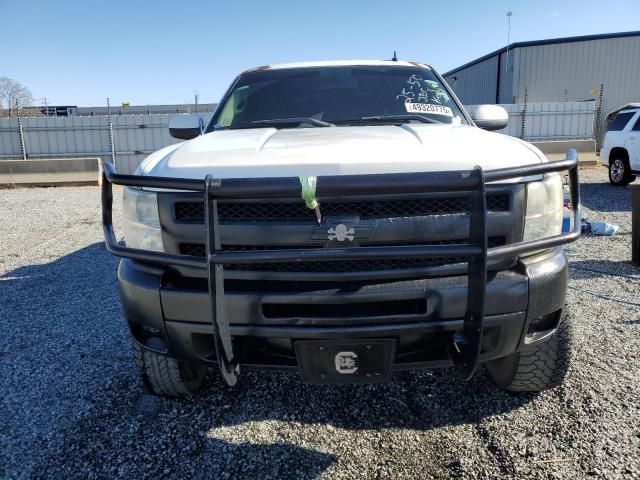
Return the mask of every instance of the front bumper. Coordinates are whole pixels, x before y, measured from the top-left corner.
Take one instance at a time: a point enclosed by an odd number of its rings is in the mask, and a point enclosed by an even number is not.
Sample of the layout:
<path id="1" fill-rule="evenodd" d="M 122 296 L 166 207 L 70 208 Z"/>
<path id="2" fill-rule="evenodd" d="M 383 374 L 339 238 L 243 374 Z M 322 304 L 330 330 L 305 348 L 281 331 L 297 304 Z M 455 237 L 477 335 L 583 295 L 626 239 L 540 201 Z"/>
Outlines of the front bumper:
<path id="1" fill-rule="evenodd" d="M 396 174 L 319 177 L 314 195 L 353 198 L 364 195 L 371 198 L 381 194 L 418 195 L 422 193 L 467 192 L 469 199 L 468 210 L 469 242 L 455 245 L 430 244 L 337 248 L 254 251 L 226 251 L 222 248 L 218 204 L 219 200 L 228 199 L 290 197 L 301 195 L 301 179 L 289 178 L 216 179 L 209 175 L 203 180 L 139 176 L 117 174 L 110 163 L 103 162 L 102 189 L 102 203 L 103 227 L 108 251 L 122 257 L 152 265 L 196 268 L 206 270 L 209 305 L 215 355 L 222 374 L 229 385 L 236 384 L 241 357 L 247 346 L 236 343 L 233 330 L 238 328 L 227 313 L 225 266 L 261 263 L 298 262 L 325 262 L 385 259 L 467 258 L 466 298 L 461 331 L 456 329 L 453 335 L 441 327 L 441 344 L 446 344 L 449 356 L 463 380 L 471 378 L 482 356 L 496 347 L 488 345 L 492 333 L 486 330 L 487 312 L 486 292 L 493 275 L 488 269 L 488 262 L 547 250 L 575 240 L 580 236 L 580 206 L 577 155 L 575 150 L 569 150 L 566 160 L 486 171 L 479 167 L 466 171 L 401 173 Z M 117 244 L 112 221 L 113 183 L 138 187 L 161 188 L 200 192 L 204 194 L 206 249 L 204 258 L 129 248 Z M 569 233 L 489 248 L 487 232 L 487 183 L 557 172 L 568 170 L 571 200 L 573 207 L 573 230 Z M 404 311 L 429 315 L 429 302 L 423 299 L 418 307 L 405 298 Z M 163 326 L 149 333 L 163 333 L 169 339 L 169 322 L 162 321 Z M 258 339 L 266 336 L 250 324 L 244 326 L 247 333 L 261 333 Z M 301 312 L 300 306 L 294 301 L 283 310 Z M 282 313 L 282 305 L 277 305 L 271 308 Z M 366 299 L 361 305 L 370 306 L 372 302 Z M 290 321 L 287 315 L 280 320 Z M 334 319 L 339 319 L 344 315 L 338 314 Z M 422 347 L 418 352 L 430 350 Z M 256 292 L 263 293 L 260 287 Z M 358 332 L 345 332 L 350 335 Z"/>
<path id="2" fill-rule="evenodd" d="M 394 338 L 397 342 L 394 370 L 450 365 L 451 361 L 447 351 L 448 339 L 463 329 L 467 290 L 467 276 L 456 276 L 407 281 L 362 284 L 348 289 L 334 285 L 292 291 L 271 282 L 249 286 L 243 283 L 225 285 L 224 308 L 230 321 L 230 330 L 239 351 L 242 366 L 281 369 L 297 369 L 293 345 L 296 340 L 308 339 Z M 160 336 L 166 346 L 165 353 L 179 358 L 212 364 L 216 362 L 214 336 L 207 284 L 202 282 L 168 282 L 166 271 L 123 258 L 119 266 L 118 277 L 124 309 L 134 338 L 144 346 L 151 336 Z M 525 347 L 530 322 L 563 309 L 567 280 L 567 260 L 561 248 L 556 248 L 521 260 L 513 269 L 490 273 L 487 284 L 480 363 L 504 356 Z"/>

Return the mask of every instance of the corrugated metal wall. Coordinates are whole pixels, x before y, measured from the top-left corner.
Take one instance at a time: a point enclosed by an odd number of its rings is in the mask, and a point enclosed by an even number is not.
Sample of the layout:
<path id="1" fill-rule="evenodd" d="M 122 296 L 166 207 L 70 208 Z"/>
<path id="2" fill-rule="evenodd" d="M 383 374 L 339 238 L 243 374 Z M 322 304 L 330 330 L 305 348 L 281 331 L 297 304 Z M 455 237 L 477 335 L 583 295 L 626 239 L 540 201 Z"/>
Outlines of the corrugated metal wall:
<path id="1" fill-rule="evenodd" d="M 640 36 L 636 37 L 613 38 L 525 47 L 518 48 L 518 55 L 513 66 L 520 75 L 514 79 L 514 93 L 521 101 L 526 85 L 530 99 L 552 101 L 595 99 L 591 91 L 599 89 L 601 83 L 605 85 L 605 94 L 612 109 L 619 104 L 626 103 L 629 99 L 640 100 Z"/>
<path id="2" fill-rule="evenodd" d="M 109 159 L 111 154 L 108 125 L 108 117 L 104 116 L 76 117 L 28 117 L 22 119 L 25 148 L 28 158 L 83 157 L 99 157 Z M 132 173 L 140 162 L 149 154 L 158 149 L 180 141 L 170 137 L 168 126 L 171 115 L 154 114 L 150 115 L 134 115 L 112 116 L 112 120 L 117 169 L 122 173 Z M 14 118 L 0 118 L 0 160 L 22 158 L 18 121 Z M 205 123 L 210 115 L 206 114 Z"/>
<path id="3" fill-rule="evenodd" d="M 500 54 L 501 61 L 500 63 L 501 67 L 500 76 L 499 103 L 506 104 L 513 104 L 518 102 L 513 95 L 514 76 L 518 74 L 514 66 L 518 60 L 518 49 L 514 49 Z"/>
<path id="4" fill-rule="evenodd" d="M 602 39 L 559 44 L 554 44 L 519 48 L 517 62 L 514 66 L 519 75 L 514 80 L 514 94 L 521 102 L 526 87 L 530 101 L 551 101 L 597 99 L 600 85 L 604 85 L 604 91 L 600 131 L 604 133 L 606 112 L 607 113 L 627 103 L 640 101 L 640 37 L 634 37 Z"/>
<path id="5" fill-rule="evenodd" d="M 600 131 L 604 131 L 604 118 L 607 113 L 629 102 L 640 102 L 640 35 L 616 38 L 602 38 L 589 40 L 516 47 L 510 51 L 509 66 L 505 77 L 506 53 L 500 54 L 500 103 L 523 103 L 526 86 L 529 102 L 553 102 L 597 100 L 600 84 L 604 85 L 604 90 Z M 495 103 L 498 55 L 489 58 L 446 76 L 447 81 L 465 104 L 478 103 Z M 455 82 L 452 77 L 458 77 Z"/>
<path id="6" fill-rule="evenodd" d="M 454 91 L 463 104 L 469 105 L 478 104 L 495 103 L 496 97 L 496 87 L 498 63 L 498 57 L 494 56 L 448 76 L 444 78 Z"/>
<path id="7" fill-rule="evenodd" d="M 0 118 L 0 159 L 10 157 L 17 157 L 21 155 L 21 151 L 20 138 L 17 121 L 16 119 Z"/>

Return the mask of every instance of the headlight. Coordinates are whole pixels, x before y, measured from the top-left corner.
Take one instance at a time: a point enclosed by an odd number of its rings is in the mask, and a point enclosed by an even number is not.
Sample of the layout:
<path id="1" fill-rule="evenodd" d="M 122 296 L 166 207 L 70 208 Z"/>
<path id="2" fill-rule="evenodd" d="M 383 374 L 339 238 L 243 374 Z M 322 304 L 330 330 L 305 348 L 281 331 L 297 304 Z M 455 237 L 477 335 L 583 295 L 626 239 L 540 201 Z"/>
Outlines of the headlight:
<path id="1" fill-rule="evenodd" d="M 525 241 L 534 240 L 561 234 L 563 215 L 563 193 L 561 176 L 558 174 L 554 174 L 541 181 L 528 183 L 526 187 L 526 208 L 523 239 Z"/>
<path id="2" fill-rule="evenodd" d="M 134 248 L 158 251 L 164 250 L 161 232 L 157 200 L 156 193 L 133 188 L 125 187 L 123 195 L 123 225 L 124 237 L 127 247 Z"/>

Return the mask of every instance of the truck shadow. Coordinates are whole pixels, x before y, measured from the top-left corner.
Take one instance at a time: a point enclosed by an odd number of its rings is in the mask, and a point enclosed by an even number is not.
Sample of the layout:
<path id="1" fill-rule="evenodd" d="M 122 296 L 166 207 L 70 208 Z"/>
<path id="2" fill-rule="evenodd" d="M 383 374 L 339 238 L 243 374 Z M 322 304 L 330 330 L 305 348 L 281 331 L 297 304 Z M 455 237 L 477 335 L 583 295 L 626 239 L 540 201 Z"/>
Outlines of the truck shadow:
<path id="1" fill-rule="evenodd" d="M 11 377 L 1 382 L 7 401 L 3 407 L 5 428 L 18 430 L 20 425 L 34 425 L 29 439 L 19 439 L 36 458 L 31 476 L 64 476 L 71 464 L 79 476 L 112 476 L 115 461 L 122 476 L 136 476 L 143 471 L 145 476 L 217 478 L 223 473 L 232 477 L 314 478 L 337 460 L 315 438 L 319 431 L 338 428 L 349 430 L 378 430 L 391 428 L 427 430 L 450 425 L 475 424 L 487 417 L 511 411 L 531 401 L 534 395 L 511 395 L 498 391 L 482 372 L 465 384 L 456 378 L 452 368 L 397 374 L 389 384 L 357 386 L 318 386 L 302 384 L 297 374 L 248 371 L 242 372 L 238 386 L 229 388 L 214 374 L 207 379 L 203 393 L 188 400 L 152 399 L 144 409 L 139 406 L 144 393 L 137 376 L 115 282 L 116 260 L 106 252 L 102 243 L 95 243 L 50 263 L 18 268 L 0 277 L 0 326 L 6 334 L 0 362 L 4 372 L 19 362 L 32 373 L 38 388 L 30 389 Z M 312 448 L 295 445 L 302 431 Z M 287 429 L 297 432 L 293 437 L 281 432 Z M 59 438 L 55 443 L 42 440 L 50 437 Z M 275 427 L 266 429 L 260 425 L 266 422 Z M 217 476 L 211 465 L 220 469 Z M 176 462 L 175 457 L 189 460 Z"/>
<path id="2" fill-rule="evenodd" d="M 614 187 L 608 182 L 600 183 L 580 183 L 581 197 L 588 200 L 585 204 L 586 207 L 597 210 L 601 212 L 631 212 L 631 193 L 629 188 Z"/>
<path id="3" fill-rule="evenodd" d="M 620 261 L 588 259 L 590 260 L 571 260 L 569 264 L 571 278 L 575 280 L 586 279 L 597 277 L 623 278 L 628 277 L 640 279 L 640 268 L 633 265 L 630 260 L 631 254 L 629 252 L 629 260 Z"/>

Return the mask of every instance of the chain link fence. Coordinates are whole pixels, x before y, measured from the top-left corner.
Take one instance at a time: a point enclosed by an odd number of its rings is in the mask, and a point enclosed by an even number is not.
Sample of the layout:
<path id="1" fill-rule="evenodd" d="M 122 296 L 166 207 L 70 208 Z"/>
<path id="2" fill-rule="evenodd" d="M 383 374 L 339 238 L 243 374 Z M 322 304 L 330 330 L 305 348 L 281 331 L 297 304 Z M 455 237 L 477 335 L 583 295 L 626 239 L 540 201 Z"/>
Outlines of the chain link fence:
<path id="1" fill-rule="evenodd" d="M 517 92 L 513 92 L 511 86 L 496 90 L 495 84 L 467 86 L 472 80 L 463 80 L 453 81 L 453 77 L 449 79 L 450 86 L 464 105 L 474 105 L 483 103 L 500 104 L 509 111 L 511 122 L 505 133 L 527 139 L 538 139 L 543 131 L 551 139 L 594 139 L 597 151 L 599 151 L 606 129 L 606 114 L 621 105 L 609 105 L 607 88 L 605 84 L 601 83 L 586 91 L 560 86 L 550 88 L 547 84 L 543 89 L 536 86 L 520 86 Z M 592 128 L 588 129 L 584 122 L 590 119 Z"/>
<path id="2" fill-rule="evenodd" d="M 594 125 L 596 114 L 596 105 L 594 101 L 584 102 L 529 102 L 526 95 L 522 104 L 502 104 L 509 114 L 509 123 L 507 127 L 499 132 L 512 136 L 531 141 L 554 140 L 581 140 L 594 138 Z"/>

